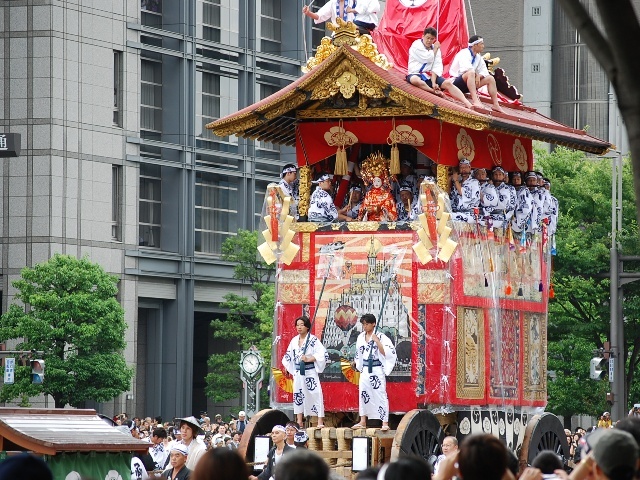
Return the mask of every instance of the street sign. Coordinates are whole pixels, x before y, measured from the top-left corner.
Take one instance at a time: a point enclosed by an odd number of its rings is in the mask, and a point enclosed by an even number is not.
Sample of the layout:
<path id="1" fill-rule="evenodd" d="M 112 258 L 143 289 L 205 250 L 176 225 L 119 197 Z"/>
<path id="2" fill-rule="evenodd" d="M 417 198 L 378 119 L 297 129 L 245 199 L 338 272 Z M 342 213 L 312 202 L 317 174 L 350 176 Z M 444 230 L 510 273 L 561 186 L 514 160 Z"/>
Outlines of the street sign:
<path id="1" fill-rule="evenodd" d="M 609 359 L 609 368 L 608 370 L 609 382 L 614 382 L 614 359 L 615 358 L 611 357 Z"/>
<path id="2" fill-rule="evenodd" d="M 4 382 L 4 384 L 13 384 L 15 375 L 15 358 L 11 357 L 5 358 Z"/>
<path id="3" fill-rule="evenodd" d="M 16 133 L 6 133 L 0 132 L 0 157 L 16 157 L 20 156 L 21 144 L 21 135 Z"/>

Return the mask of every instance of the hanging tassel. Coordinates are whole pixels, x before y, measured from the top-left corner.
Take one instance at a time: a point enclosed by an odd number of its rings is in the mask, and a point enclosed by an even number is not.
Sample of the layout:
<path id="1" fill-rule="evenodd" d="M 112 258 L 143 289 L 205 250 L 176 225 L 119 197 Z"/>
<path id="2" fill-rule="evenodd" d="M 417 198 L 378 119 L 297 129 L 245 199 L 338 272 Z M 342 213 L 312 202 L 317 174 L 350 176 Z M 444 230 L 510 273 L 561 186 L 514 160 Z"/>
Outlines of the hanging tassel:
<path id="1" fill-rule="evenodd" d="M 505 295 L 508 296 L 512 294 L 512 287 L 509 283 L 505 288 Z"/>
<path id="2" fill-rule="evenodd" d="M 522 297 L 523 295 L 523 288 L 520 284 L 517 294 L 517 296 Z"/>
<path id="3" fill-rule="evenodd" d="M 555 293 L 554 289 L 553 284 L 550 284 L 549 289 L 549 299 L 551 299 L 555 298 Z"/>
<path id="4" fill-rule="evenodd" d="M 492 257 L 489 257 L 489 271 L 492 272 L 494 271 L 494 265 Z"/>
<path id="5" fill-rule="evenodd" d="M 400 157 L 399 150 L 396 143 L 394 143 L 391 148 L 390 171 L 390 175 L 397 175 L 401 173 L 400 166 Z"/>
<path id="6" fill-rule="evenodd" d="M 539 283 L 539 292 L 543 292 L 543 283 L 541 280 Z"/>
<path id="7" fill-rule="evenodd" d="M 489 283 L 486 275 L 485 273 L 484 278 L 485 287 L 488 287 L 489 285 Z"/>
<path id="8" fill-rule="evenodd" d="M 344 146 L 339 146 L 336 155 L 336 159 L 334 173 L 338 176 L 344 176 L 348 174 L 348 170 L 347 155 Z"/>

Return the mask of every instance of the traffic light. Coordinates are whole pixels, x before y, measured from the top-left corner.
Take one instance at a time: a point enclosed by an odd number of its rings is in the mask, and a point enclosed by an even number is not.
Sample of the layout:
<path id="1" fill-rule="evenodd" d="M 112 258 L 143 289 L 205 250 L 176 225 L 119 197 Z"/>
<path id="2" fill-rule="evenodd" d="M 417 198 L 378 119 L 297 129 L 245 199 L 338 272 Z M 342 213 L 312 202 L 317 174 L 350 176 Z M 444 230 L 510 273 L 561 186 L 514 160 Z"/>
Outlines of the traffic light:
<path id="1" fill-rule="evenodd" d="M 596 380 L 601 380 L 607 378 L 608 374 L 608 359 L 603 358 L 599 357 L 591 358 L 590 365 L 590 378 Z"/>
<path id="2" fill-rule="evenodd" d="M 41 359 L 35 359 L 30 361 L 31 369 L 31 384 L 42 384 L 44 380 L 45 361 Z"/>

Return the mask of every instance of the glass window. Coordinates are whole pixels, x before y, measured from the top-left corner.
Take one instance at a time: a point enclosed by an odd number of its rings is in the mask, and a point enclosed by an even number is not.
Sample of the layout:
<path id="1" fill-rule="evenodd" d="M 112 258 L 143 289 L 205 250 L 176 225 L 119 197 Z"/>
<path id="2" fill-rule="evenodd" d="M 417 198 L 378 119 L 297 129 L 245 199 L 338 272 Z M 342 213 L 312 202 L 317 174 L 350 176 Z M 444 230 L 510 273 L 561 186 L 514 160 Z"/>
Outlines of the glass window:
<path id="1" fill-rule="evenodd" d="M 268 184 L 273 182 L 262 181 L 260 180 L 255 180 L 254 201 L 255 206 L 254 210 L 254 230 L 261 230 L 264 228 L 262 224 L 262 209 L 266 193 L 266 188 Z M 282 167 L 278 167 L 279 169 Z"/>
<path id="2" fill-rule="evenodd" d="M 197 0 L 197 17 L 196 24 L 197 30 L 196 34 L 198 38 L 221 43 L 226 45 L 235 46 L 239 46 L 239 9 L 240 3 L 236 0 Z"/>
<path id="3" fill-rule="evenodd" d="M 113 54 L 113 79 L 114 95 L 113 118 L 113 122 L 114 126 L 122 127 L 122 93 L 123 78 L 122 74 L 123 64 L 123 52 L 114 50 Z"/>
<path id="4" fill-rule="evenodd" d="M 212 155 L 196 152 L 196 165 L 200 166 L 215 167 L 219 169 L 238 171 L 240 165 L 240 161 L 237 158 L 227 157 L 222 154 L 216 155 Z M 221 148 L 228 145 L 220 144 L 218 150 L 220 152 L 229 151 L 233 151 L 233 153 L 237 153 L 237 147 L 232 150 Z"/>
<path id="5" fill-rule="evenodd" d="M 266 150 L 268 151 L 258 152 L 257 155 L 263 158 L 272 158 L 279 159 L 280 145 L 264 141 L 258 141 L 256 146 L 260 149 Z M 259 90 L 260 99 L 264 99 L 277 92 L 282 88 L 276 85 L 260 83 L 259 86 Z"/>
<path id="6" fill-rule="evenodd" d="M 123 187 L 122 183 L 123 179 L 122 170 L 122 166 L 114 165 L 112 167 L 112 238 L 117 241 L 121 241 L 122 223 L 121 217 L 122 215 L 122 207 Z"/>
<path id="7" fill-rule="evenodd" d="M 155 61 L 143 59 L 141 62 L 141 97 L 140 120 L 141 138 L 160 139 L 160 135 L 162 130 L 162 63 Z"/>
<path id="8" fill-rule="evenodd" d="M 196 179 L 195 234 L 195 251 L 206 253 L 220 253 L 222 244 L 225 239 L 237 232 L 238 206 L 238 189 L 239 179 L 205 172 L 197 172 Z"/>
<path id="9" fill-rule="evenodd" d="M 162 27 L 162 0 L 141 0 L 141 20 L 143 25 L 155 27 L 160 28 Z"/>
<path id="10" fill-rule="evenodd" d="M 260 29 L 259 37 L 261 40 L 261 51 L 271 53 L 281 53 L 281 0 L 262 0 L 261 4 Z"/>
<path id="11" fill-rule="evenodd" d="M 197 146 L 201 148 L 207 148 L 220 149 L 211 142 L 237 144 L 237 136 L 222 137 L 217 136 L 210 130 L 206 129 L 207 124 L 219 118 L 226 116 L 239 110 L 238 93 L 238 79 L 215 72 L 209 72 L 198 70 L 196 77 L 196 86 L 197 90 L 196 111 L 197 121 L 196 126 Z"/>
<path id="12" fill-rule="evenodd" d="M 140 164 L 140 186 L 139 215 L 139 245 L 157 248 L 160 248 L 161 218 L 161 203 L 162 199 L 161 190 L 161 167 L 157 165 L 145 164 Z"/>

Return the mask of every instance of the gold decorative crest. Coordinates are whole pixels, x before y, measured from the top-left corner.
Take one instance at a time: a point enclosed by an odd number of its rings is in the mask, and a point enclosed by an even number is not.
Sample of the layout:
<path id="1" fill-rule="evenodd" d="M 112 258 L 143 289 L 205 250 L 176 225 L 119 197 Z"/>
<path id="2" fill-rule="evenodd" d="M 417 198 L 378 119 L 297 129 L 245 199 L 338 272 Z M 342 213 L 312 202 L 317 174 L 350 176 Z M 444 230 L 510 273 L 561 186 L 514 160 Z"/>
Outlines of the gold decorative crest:
<path id="1" fill-rule="evenodd" d="M 324 135 L 325 140 L 329 146 L 340 146 L 344 147 L 351 146 L 358 142 L 358 138 L 351 132 L 346 130 L 341 126 L 332 126 Z"/>
<path id="2" fill-rule="evenodd" d="M 471 163 L 475 156 L 475 147 L 472 138 L 468 134 L 464 128 L 461 128 L 456 138 L 456 143 L 458 150 L 458 159 L 467 158 Z"/>
<path id="3" fill-rule="evenodd" d="M 519 139 L 515 139 L 513 147 L 513 153 L 515 162 L 517 167 L 523 172 L 527 171 L 528 167 L 528 163 L 527 152 L 525 148 Z"/>
<path id="4" fill-rule="evenodd" d="M 390 132 L 388 137 L 391 143 L 396 143 L 409 145 L 414 146 L 424 146 L 424 137 L 420 131 L 413 129 L 410 125 L 402 124 L 398 125 Z"/>
<path id="5" fill-rule="evenodd" d="M 494 165 L 499 166 L 502 164 L 502 160 L 500 144 L 494 134 L 489 134 L 487 137 L 487 146 L 492 160 Z"/>

